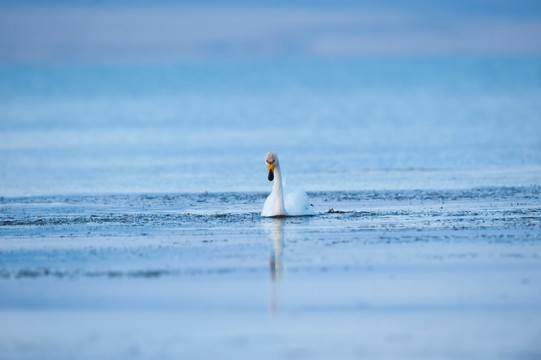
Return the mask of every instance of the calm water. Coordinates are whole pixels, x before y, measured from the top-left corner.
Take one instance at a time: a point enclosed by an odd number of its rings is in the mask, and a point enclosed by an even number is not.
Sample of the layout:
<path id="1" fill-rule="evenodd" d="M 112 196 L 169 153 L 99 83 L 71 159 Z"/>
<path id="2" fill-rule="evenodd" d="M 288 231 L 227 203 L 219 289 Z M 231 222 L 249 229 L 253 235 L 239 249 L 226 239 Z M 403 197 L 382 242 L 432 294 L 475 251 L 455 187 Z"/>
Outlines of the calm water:
<path id="1" fill-rule="evenodd" d="M 461 189 L 483 186 L 525 186 L 541 184 L 541 61 L 537 59 L 383 59 L 366 60 L 330 60 L 264 61 L 131 66 L 13 66 L 3 65 L 0 69 L 0 188 L 3 196 L 65 194 L 261 191 L 268 190 L 263 157 L 271 149 L 279 154 L 288 184 L 312 191 L 342 190 Z"/>
<path id="2" fill-rule="evenodd" d="M 317 216 L 273 219 L 258 216 L 267 193 L 250 192 L 132 195 L 65 195 L 0 198 L 0 358 L 12 359 L 173 358 L 356 358 L 364 356 L 414 359 L 423 358 L 536 358 L 541 352 L 541 187 L 487 187 L 464 190 L 388 190 L 310 192 Z"/>
<path id="3" fill-rule="evenodd" d="M 537 358 L 541 355 L 541 61 L 537 59 L 446 58 L 446 59 L 305 60 L 146 65 L 0 66 L 0 359 L 243 358 Z M 263 157 L 270 149 L 278 153 L 288 185 L 307 189 L 317 216 L 280 219 L 261 218 L 259 214 L 270 188 Z"/>

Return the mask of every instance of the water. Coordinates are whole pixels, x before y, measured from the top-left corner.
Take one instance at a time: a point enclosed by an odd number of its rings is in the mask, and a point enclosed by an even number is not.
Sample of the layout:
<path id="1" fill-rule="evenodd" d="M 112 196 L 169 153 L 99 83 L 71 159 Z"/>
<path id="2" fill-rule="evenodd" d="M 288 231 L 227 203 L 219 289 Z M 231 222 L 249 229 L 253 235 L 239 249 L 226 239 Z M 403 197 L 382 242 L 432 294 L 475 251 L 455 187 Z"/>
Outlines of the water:
<path id="1" fill-rule="evenodd" d="M 390 356 L 404 358 L 479 358 L 537 356 L 540 351 L 541 289 L 541 187 L 483 187 L 465 190 L 404 190 L 326 191 L 309 193 L 318 215 L 292 218 L 263 218 L 258 215 L 267 193 L 251 192 L 126 195 L 61 195 L 1 198 L 0 234 L 0 316 L 2 320 L 0 348 L 6 358 L 39 358 L 45 355 L 58 358 L 179 357 L 242 357 L 283 358 L 300 355 L 314 358 L 373 356 Z"/>
<path id="2" fill-rule="evenodd" d="M 0 159 L 3 169 L 0 175 L 0 187 L 4 196 L 92 193 L 151 193 L 265 191 L 270 187 L 265 177 L 264 156 L 269 149 L 279 153 L 287 184 L 313 191 L 337 190 L 450 189 L 489 186 L 527 186 L 540 184 L 541 144 L 540 107 L 541 67 L 538 59 L 465 58 L 447 59 L 383 59 L 365 60 L 310 60 L 182 63 L 170 65 L 137 65 L 3 66 L 0 71 Z"/>
<path id="3" fill-rule="evenodd" d="M 538 58 L 465 57 L 255 60 L 220 62 L 207 61 L 136 65 L 0 65 L 0 358 L 332 358 L 538 358 L 541 353 L 541 63 Z M 277 151 L 287 184 L 308 190 L 316 216 L 270 219 L 258 215 L 271 188 L 263 158 L 268 150 Z"/>

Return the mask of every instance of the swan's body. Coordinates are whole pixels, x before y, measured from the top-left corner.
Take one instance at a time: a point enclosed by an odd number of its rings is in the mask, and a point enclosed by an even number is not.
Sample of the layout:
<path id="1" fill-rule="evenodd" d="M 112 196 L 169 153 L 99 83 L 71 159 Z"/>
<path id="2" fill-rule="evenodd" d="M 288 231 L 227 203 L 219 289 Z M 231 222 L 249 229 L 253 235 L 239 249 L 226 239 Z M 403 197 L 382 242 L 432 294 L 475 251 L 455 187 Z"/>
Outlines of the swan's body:
<path id="1" fill-rule="evenodd" d="M 269 180 L 274 181 L 273 190 L 266 200 L 261 215 L 266 217 L 275 216 L 292 216 L 311 215 L 315 214 L 313 207 L 310 203 L 307 195 L 303 190 L 297 189 L 291 189 L 285 186 L 282 182 L 281 172 L 277 156 L 273 153 L 269 152 L 266 157 L 267 166 L 269 171 Z"/>

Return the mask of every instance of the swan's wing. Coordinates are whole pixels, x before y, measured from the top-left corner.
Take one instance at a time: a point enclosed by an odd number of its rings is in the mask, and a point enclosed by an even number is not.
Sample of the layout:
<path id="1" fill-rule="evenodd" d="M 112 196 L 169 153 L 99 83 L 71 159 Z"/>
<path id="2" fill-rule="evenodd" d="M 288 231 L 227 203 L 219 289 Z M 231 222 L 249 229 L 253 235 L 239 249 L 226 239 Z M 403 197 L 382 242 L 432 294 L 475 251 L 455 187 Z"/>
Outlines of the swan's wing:
<path id="1" fill-rule="evenodd" d="M 294 216 L 303 215 L 310 215 L 315 214 L 313 207 L 310 203 L 308 196 L 304 190 L 298 189 L 288 189 L 285 193 L 284 198 L 284 202 L 287 213 Z"/>

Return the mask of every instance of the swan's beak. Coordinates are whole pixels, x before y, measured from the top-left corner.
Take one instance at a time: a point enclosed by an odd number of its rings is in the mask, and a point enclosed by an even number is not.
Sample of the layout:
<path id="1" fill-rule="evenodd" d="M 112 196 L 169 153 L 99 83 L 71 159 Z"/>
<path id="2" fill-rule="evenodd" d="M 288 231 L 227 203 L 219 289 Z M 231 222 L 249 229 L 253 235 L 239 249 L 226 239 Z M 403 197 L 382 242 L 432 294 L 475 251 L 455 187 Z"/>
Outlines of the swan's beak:
<path id="1" fill-rule="evenodd" d="M 267 167 L 269 171 L 268 175 L 268 179 L 269 181 L 273 181 L 274 177 L 273 171 L 274 169 L 274 163 L 272 164 L 267 163 Z"/>

